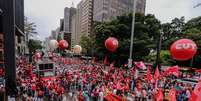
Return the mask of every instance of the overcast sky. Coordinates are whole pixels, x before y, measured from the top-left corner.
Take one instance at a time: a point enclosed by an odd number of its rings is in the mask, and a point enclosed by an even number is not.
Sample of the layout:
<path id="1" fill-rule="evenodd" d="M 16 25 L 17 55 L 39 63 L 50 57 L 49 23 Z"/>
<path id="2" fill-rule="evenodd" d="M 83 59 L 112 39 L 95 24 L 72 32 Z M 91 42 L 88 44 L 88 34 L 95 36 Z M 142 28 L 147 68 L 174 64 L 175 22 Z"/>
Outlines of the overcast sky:
<path id="1" fill-rule="evenodd" d="M 73 6 L 76 7 L 76 5 L 82 0 L 24 0 L 25 2 L 25 16 L 27 16 L 31 22 L 35 22 L 37 26 L 37 31 L 39 34 L 39 38 L 40 40 L 44 40 L 44 38 L 49 36 L 52 30 L 56 29 L 59 25 L 59 19 L 62 18 L 63 18 L 64 12 L 64 8 Z M 164 23 L 166 22 L 170 22 L 172 18 L 178 17 L 185 16 L 186 20 L 188 20 L 194 17 L 201 16 L 201 6 L 196 8 L 192 8 L 198 3 L 201 3 L 201 0 L 147 0 L 146 14 L 147 13 L 155 14 L 156 17 Z"/>

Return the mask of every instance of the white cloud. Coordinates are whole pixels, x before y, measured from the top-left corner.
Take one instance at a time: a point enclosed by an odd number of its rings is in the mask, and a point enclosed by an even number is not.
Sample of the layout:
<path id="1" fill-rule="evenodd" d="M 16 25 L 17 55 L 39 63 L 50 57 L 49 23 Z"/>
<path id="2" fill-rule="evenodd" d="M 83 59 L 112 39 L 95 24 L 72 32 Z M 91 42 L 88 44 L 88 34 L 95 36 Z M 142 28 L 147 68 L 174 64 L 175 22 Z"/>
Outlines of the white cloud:
<path id="1" fill-rule="evenodd" d="M 35 22 L 37 26 L 37 30 L 40 36 L 40 39 L 43 39 L 48 36 L 51 32 L 51 30 L 56 29 L 59 25 L 60 18 L 63 18 L 64 14 L 64 8 L 67 7 L 71 7 L 72 5 L 72 3 L 73 1 L 75 6 L 80 0 L 24 0 L 25 2 L 25 16 L 27 16 L 28 17 L 30 21 Z"/>
<path id="2" fill-rule="evenodd" d="M 185 16 L 186 20 L 192 19 L 191 18 L 196 16 L 201 15 L 201 12 L 196 9 L 193 8 L 194 5 L 199 1 L 201 0 L 147 0 L 147 4 L 146 13 L 156 14 L 155 15 L 156 17 L 164 23 L 166 22 L 170 22 L 173 18 L 178 17 L 180 17 Z"/>

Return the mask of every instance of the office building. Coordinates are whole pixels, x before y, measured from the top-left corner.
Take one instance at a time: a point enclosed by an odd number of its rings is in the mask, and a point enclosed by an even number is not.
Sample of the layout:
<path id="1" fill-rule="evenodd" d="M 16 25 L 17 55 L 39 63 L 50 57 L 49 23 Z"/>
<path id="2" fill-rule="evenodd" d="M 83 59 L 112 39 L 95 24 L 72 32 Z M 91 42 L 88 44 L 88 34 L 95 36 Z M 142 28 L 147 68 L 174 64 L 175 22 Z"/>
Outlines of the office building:
<path id="1" fill-rule="evenodd" d="M 82 36 L 84 35 L 88 35 L 91 34 L 92 29 L 93 17 L 93 1 L 95 0 L 82 0 L 77 6 L 77 10 L 75 18 L 76 22 L 75 20 L 76 25 L 75 23 L 76 29 L 75 27 L 76 32 L 75 34 L 77 35 L 74 35 L 75 37 L 74 43 L 79 44 Z"/>
<path id="2" fill-rule="evenodd" d="M 64 10 L 64 22 L 62 23 L 64 23 L 63 27 L 63 31 L 67 33 L 71 33 L 72 25 L 72 19 L 73 17 L 76 13 L 76 8 L 71 7 L 71 8 L 66 7 Z"/>
<path id="3" fill-rule="evenodd" d="M 75 26 L 75 22 L 73 22 L 73 18 L 74 20 L 73 16 L 74 18 L 76 13 L 76 8 L 72 7 L 68 8 L 67 6 L 64 10 L 64 20 L 61 20 L 60 23 L 60 29 L 61 27 L 60 32 L 62 35 L 61 34 L 62 39 L 66 40 L 68 42 L 69 46 L 68 50 L 70 50 L 72 45 L 71 42 L 72 44 L 72 39 L 71 35 L 72 37 L 72 32 L 74 31 L 71 31 L 75 29 L 74 24 Z M 73 34 L 75 34 L 74 32 Z"/>
<path id="4" fill-rule="evenodd" d="M 71 50 L 73 47 L 74 46 L 78 44 L 76 41 L 76 40 L 78 36 L 77 36 L 76 23 L 76 16 L 75 14 L 72 18 L 72 23 L 71 32 L 72 30 L 71 35 Z"/>
<path id="5" fill-rule="evenodd" d="M 94 7 L 93 14 L 93 19 L 94 21 L 105 22 L 110 21 L 118 16 L 125 14 L 131 13 L 133 10 L 133 0 L 94 0 L 94 2 L 93 9 Z M 136 7 L 136 12 L 144 14 L 145 12 L 146 0 L 137 0 Z"/>

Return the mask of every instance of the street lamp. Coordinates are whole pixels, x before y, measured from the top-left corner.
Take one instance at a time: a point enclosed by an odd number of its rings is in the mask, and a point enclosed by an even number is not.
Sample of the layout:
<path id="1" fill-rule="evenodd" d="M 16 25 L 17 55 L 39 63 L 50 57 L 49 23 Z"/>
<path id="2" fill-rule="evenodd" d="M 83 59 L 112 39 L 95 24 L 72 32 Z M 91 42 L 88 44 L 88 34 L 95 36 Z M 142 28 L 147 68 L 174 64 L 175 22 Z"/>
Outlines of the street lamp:
<path id="1" fill-rule="evenodd" d="M 135 19 L 136 5 L 136 1 L 138 0 L 134 0 L 133 3 L 133 16 L 132 23 L 131 36 L 130 50 L 130 52 L 128 62 L 128 67 L 131 68 L 132 66 L 132 59 L 133 45 L 134 34 L 135 24 Z"/>

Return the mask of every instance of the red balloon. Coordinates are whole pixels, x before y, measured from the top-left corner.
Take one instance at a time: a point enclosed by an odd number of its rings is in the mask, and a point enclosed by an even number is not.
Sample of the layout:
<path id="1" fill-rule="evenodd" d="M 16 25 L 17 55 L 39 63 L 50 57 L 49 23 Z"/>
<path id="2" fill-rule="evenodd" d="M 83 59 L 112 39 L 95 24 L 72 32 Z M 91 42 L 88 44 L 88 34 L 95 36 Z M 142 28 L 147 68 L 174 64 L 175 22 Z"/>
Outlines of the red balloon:
<path id="1" fill-rule="evenodd" d="M 116 51 L 116 50 L 118 47 L 118 40 L 116 38 L 110 37 L 105 41 L 105 46 L 108 50 L 112 52 Z"/>
<path id="2" fill-rule="evenodd" d="M 197 45 L 192 40 L 186 39 L 180 39 L 173 43 L 170 49 L 171 54 L 172 56 L 175 60 L 184 61 L 191 59 L 196 53 L 197 51 Z"/>
<path id="3" fill-rule="evenodd" d="M 68 44 L 66 40 L 60 40 L 59 43 L 59 48 L 61 48 L 63 50 L 67 48 L 68 48 Z"/>

